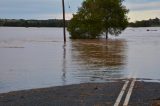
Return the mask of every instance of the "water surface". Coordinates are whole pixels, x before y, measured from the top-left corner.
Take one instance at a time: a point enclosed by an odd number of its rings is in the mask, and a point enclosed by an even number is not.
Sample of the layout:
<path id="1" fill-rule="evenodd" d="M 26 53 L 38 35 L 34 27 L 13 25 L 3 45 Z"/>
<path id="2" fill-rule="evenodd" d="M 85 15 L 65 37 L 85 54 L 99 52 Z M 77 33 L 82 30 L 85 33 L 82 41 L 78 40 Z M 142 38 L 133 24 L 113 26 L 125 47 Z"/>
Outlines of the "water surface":
<path id="1" fill-rule="evenodd" d="M 150 79 L 154 79 L 159 82 L 160 76 L 160 55 L 160 28 L 128 28 L 118 37 L 110 37 L 109 41 L 104 39 L 98 40 L 69 40 L 69 35 L 67 32 L 67 42 L 64 46 L 63 39 L 63 33 L 61 28 L 22 28 L 4 27 L 0 27 L 0 92 L 6 92 L 10 91 L 27 89 L 47 87 L 56 86 L 79 83 L 92 82 L 105 82 L 112 81 L 112 79 L 119 79 L 131 77 Z M 147 31 L 147 29 L 154 30 L 152 31 Z"/>

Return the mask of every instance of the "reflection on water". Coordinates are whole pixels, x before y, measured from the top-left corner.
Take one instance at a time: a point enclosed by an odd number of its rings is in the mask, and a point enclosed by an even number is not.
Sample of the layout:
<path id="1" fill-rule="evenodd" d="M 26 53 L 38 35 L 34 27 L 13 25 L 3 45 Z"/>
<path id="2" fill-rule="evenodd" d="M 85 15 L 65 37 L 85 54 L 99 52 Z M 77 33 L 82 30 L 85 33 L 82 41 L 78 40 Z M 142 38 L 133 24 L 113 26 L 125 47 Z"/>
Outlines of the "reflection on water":
<path id="1" fill-rule="evenodd" d="M 88 77 L 92 78 L 89 80 L 94 80 L 98 78 L 102 79 L 102 77 L 109 78 L 107 77 L 112 78 L 116 77 L 117 78 L 121 78 L 122 76 L 121 71 L 125 65 L 126 63 L 126 50 L 127 44 L 125 40 L 78 40 L 74 41 L 74 39 L 71 44 L 72 44 L 72 60 L 75 65 L 75 66 L 79 67 L 80 72 L 78 76 L 81 77 Z"/>
<path id="2" fill-rule="evenodd" d="M 67 33 L 68 38 L 66 44 L 64 44 L 63 39 L 63 35 L 62 28 L 22 28 L 4 27 L 0 27 L 0 92 L 6 92 L 15 90 L 19 90 L 37 88 L 55 86 L 87 82 L 104 82 L 109 81 L 116 78 L 125 78 L 133 75 L 134 74 L 136 78 L 159 79 L 160 71 L 159 72 L 160 66 L 160 28 L 153 27 L 148 29 L 154 30 L 156 29 L 158 31 L 145 31 L 149 28 L 128 28 L 118 37 L 107 40 L 69 40 L 69 34 Z"/>
<path id="3" fill-rule="evenodd" d="M 66 43 L 64 43 L 63 48 L 63 59 L 62 70 L 62 74 L 63 72 L 62 77 L 63 85 L 66 85 Z"/>

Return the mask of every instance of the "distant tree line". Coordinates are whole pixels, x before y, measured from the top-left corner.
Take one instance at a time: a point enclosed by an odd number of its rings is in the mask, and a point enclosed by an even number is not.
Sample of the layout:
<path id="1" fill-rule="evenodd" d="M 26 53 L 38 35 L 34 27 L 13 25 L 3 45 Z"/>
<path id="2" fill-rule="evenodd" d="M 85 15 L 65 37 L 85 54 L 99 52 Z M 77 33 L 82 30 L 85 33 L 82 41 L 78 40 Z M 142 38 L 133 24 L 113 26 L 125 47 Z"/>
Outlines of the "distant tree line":
<path id="1" fill-rule="evenodd" d="M 6 26 L 21 27 L 63 27 L 63 20 L 59 19 L 55 19 L 41 20 L 31 20 L 17 19 L 0 19 L 0 26 Z M 69 21 L 67 19 L 66 22 L 66 26 L 67 26 Z"/>
<path id="2" fill-rule="evenodd" d="M 160 19 L 158 18 L 154 18 L 156 19 L 151 19 L 147 20 L 137 21 L 133 23 L 134 22 L 129 23 L 129 26 L 132 27 L 158 27 L 159 26 L 160 28 Z"/>
<path id="3" fill-rule="evenodd" d="M 41 20 L 32 20 L 16 19 L 0 19 L 0 26 L 6 26 L 21 27 L 63 27 L 63 20 L 59 19 L 55 19 Z M 158 18 L 154 18 L 156 19 L 152 19 L 139 21 L 129 23 L 129 25 L 127 26 L 132 27 L 160 27 L 160 19 Z M 66 26 L 68 26 L 69 20 L 66 20 Z"/>

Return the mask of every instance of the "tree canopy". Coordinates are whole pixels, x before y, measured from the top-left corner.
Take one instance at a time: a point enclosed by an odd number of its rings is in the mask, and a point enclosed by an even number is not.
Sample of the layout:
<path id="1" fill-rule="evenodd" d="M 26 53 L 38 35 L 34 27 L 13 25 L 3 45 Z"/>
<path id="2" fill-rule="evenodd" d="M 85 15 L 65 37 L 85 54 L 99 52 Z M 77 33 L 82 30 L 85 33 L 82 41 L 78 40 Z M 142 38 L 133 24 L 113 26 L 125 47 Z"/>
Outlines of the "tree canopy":
<path id="1" fill-rule="evenodd" d="M 118 35 L 127 27 L 128 23 L 128 19 L 126 15 L 128 13 L 128 9 L 126 9 L 126 7 L 122 5 L 123 0 L 86 0 L 81 4 L 83 5 L 79 8 L 77 13 L 75 14 L 73 14 L 73 18 L 71 19 L 67 28 L 71 36 L 71 38 L 75 39 L 82 38 L 97 38 L 103 34 L 104 33 L 106 33 L 106 38 L 108 38 L 108 33 L 110 33 L 112 35 Z"/>

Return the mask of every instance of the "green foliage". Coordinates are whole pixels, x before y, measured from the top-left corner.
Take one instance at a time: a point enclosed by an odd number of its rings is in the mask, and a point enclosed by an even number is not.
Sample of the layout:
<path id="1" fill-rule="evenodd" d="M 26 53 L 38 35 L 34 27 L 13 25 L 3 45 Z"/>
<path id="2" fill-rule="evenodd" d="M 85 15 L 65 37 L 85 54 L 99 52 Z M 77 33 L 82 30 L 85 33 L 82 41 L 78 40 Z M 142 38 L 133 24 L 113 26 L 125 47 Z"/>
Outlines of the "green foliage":
<path id="1" fill-rule="evenodd" d="M 46 20 L 31 20 L 17 19 L 0 19 L 0 26 L 7 26 L 22 27 L 63 27 L 63 20 L 52 19 Z M 68 21 L 66 21 L 66 26 L 68 23 Z"/>
<path id="2" fill-rule="evenodd" d="M 147 20 L 137 21 L 134 23 L 130 23 L 129 26 L 132 27 L 151 27 L 160 26 L 160 19 L 156 18 L 155 19 L 151 19 Z"/>
<path id="3" fill-rule="evenodd" d="M 128 11 L 125 6 L 122 5 L 123 0 L 86 0 L 82 3 L 82 7 L 80 7 L 77 13 L 73 15 L 73 18 L 71 19 L 67 28 L 71 35 L 71 38 L 75 39 L 80 38 L 97 38 L 103 34 L 104 32 L 108 35 L 109 32 L 112 35 L 116 35 L 120 34 L 122 30 L 123 30 L 127 27 L 128 23 L 128 19 L 126 15 L 128 12 Z"/>

